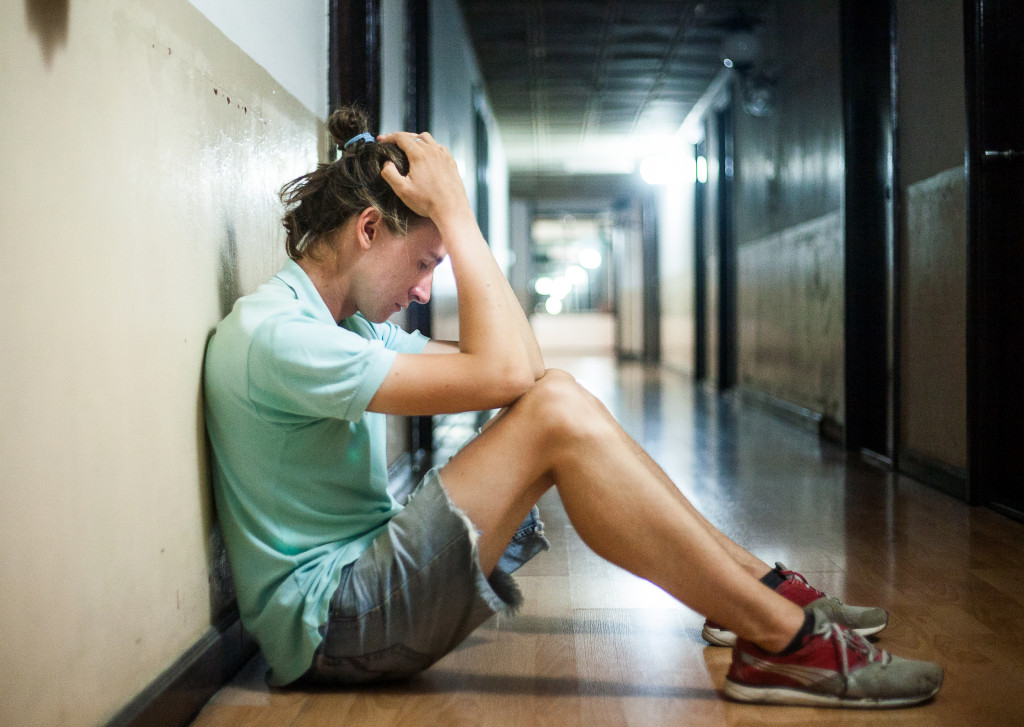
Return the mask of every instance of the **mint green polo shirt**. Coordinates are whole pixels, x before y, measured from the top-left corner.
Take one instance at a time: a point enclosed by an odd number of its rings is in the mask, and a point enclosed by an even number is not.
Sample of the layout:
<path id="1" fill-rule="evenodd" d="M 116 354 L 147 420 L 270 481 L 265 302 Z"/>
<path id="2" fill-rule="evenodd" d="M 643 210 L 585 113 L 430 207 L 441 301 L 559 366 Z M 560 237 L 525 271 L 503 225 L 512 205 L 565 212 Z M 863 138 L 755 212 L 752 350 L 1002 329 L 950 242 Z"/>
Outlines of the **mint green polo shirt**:
<path id="1" fill-rule="evenodd" d="M 271 669 L 270 683 L 281 686 L 298 678 L 309 668 L 343 567 L 358 558 L 401 507 L 388 493 L 385 416 L 364 411 L 399 352 L 420 353 L 428 340 L 419 333 L 410 334 L 389 323 L 374 325 L 358 314 L 338 325 L 303 269 L 290 260 L 281 272 L 253 293 L 238 300 L 231 312 L 216 328 L 207 348 L 204 376 L 206 422 L 213 453 L 213 480 L 217 509 L 235 582 L 243 624 L 258 640 Z"/>

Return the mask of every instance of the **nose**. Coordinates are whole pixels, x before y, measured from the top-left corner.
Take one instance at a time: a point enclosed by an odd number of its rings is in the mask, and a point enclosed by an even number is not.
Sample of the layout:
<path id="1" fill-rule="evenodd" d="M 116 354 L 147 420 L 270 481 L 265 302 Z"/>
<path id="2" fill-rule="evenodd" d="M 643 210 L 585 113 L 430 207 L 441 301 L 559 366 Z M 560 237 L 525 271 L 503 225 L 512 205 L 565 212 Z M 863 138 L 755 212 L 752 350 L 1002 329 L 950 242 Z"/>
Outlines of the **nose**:
<path id="1" fill-rule="evenodd" d="M 431 293 L 433 272 L 431 272 L 423 277 L 414 285 L 410 291 L 410 296 L 413 301 L 421 304 L 425 304 L 429 301 Z"/>

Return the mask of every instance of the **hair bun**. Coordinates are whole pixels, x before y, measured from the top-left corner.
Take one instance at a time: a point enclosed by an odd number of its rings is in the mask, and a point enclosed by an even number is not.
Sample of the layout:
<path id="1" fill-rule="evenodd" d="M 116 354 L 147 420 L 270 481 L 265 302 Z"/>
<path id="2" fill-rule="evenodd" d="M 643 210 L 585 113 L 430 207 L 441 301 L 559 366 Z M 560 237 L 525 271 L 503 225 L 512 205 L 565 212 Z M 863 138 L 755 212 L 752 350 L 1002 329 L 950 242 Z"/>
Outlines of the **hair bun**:
<path id="1" fill-rule="evenodd" d="M 369 133 L 368 113 L 363 109 L 357 106 L 347 106 L 336 110 L 331 114 L 327 122 L 327 127 L 339 149 L 343 148 L 344 144 L 354 137 L 362 133 Z"/>

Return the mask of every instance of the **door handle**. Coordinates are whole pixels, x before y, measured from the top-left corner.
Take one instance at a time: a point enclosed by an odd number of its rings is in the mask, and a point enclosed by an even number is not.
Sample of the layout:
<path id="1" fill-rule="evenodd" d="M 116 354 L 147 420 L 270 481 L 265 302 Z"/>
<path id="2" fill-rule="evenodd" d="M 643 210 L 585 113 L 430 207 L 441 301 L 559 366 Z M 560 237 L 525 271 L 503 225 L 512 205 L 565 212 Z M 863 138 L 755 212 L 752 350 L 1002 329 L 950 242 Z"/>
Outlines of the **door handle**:
<path id="1" fill-rule="evenodd" d="M 987 150 L 983 152 L 985 157 L 1012 158 L 1024 158 L 1024 152 L 1011 150 L 1004 151 Z"/>

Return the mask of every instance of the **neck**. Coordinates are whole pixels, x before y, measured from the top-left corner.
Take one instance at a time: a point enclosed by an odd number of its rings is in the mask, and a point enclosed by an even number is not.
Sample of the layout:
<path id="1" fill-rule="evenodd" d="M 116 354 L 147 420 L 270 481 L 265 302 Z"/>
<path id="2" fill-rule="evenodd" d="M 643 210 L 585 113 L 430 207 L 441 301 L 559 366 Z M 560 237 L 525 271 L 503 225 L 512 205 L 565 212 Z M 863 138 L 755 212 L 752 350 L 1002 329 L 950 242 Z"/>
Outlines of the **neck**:
<path id="1" fill-rule="evenodd" d="M 350 295 L 350 277 L 344 269 L 339 265 L 334 255 L 326 255 L 323 259 L 302 258 L 296 261 L 311 280 L 336 322 L 340 323 L 344 319 L 353 315 L 357 312 L 357 308 Z"/>

